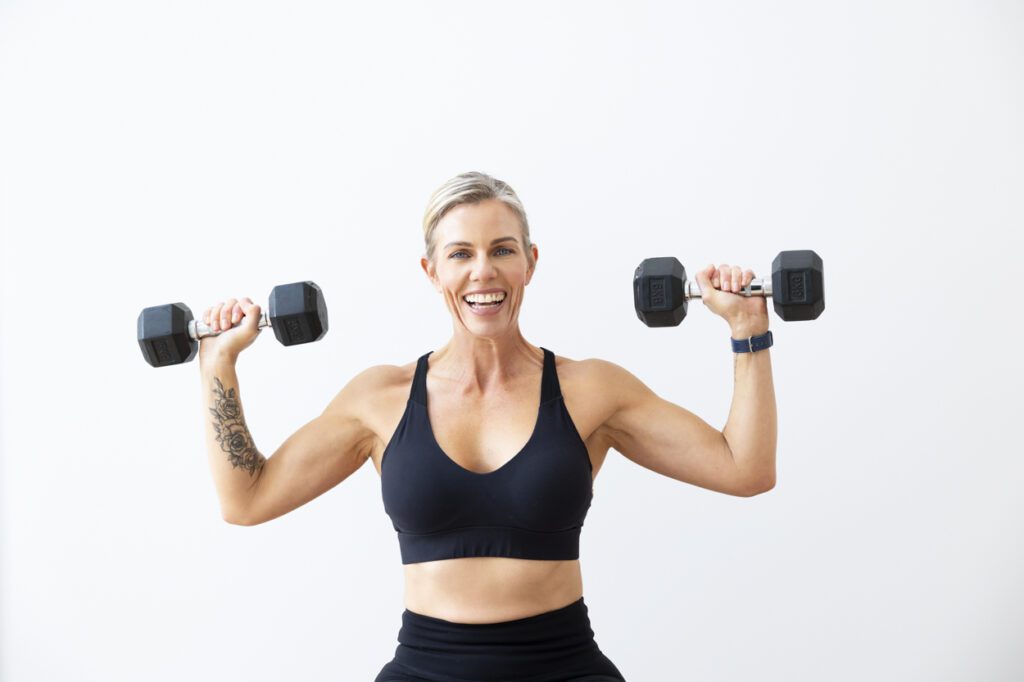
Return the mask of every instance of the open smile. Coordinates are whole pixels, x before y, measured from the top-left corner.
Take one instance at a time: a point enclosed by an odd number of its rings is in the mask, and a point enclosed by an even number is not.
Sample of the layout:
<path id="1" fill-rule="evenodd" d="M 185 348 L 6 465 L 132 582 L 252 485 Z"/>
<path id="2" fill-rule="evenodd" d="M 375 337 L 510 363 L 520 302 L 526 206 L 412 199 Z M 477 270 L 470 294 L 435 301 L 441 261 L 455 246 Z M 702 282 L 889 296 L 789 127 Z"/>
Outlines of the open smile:
<path id="1" fill-rule="evenodd" d="M 462 297 L 463 301 L 474 314 L 483 316 L 496 314 L 503 306 L 507 298 L 506 292 L 494 292 L 496 293 L 478 294 L 472 294 Z"/>

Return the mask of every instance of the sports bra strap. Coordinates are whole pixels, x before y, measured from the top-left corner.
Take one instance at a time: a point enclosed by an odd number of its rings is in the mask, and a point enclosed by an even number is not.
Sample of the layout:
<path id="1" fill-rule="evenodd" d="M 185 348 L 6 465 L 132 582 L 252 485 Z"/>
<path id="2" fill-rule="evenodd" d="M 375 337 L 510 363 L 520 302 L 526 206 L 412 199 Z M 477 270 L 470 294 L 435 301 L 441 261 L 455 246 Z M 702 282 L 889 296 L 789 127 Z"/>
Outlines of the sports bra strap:
<path id="1" fill-rule="evenodd" d="M 560 386 L 555 367 L 555 357 L 552 351 L 541 347 L 544 354 L 544 362 L 542 378 L 541 405 L 561 396 Z"/>
<path id="2" fill-rule="evenodd" d="M 555 367 L 555 355 L 549 350 L 542 347 L 544 355 L 542 375 L 541 404 L 561 396 L 560 385 Z M 428 357 L 433 351 L 425 354 L 418 359 L 415 373 L 410 392 L 410 399 L 426 407 L 426 378 L 428 366 Z"/>
<path id="3" fill-rule="evenodd" d="M 414 376 L 410 393 L 410 400 L 417 402 L 426 407 L 426 377 L 428 365 L 427 358 L 434 351 L 430 351 L 419 358 Z"/>

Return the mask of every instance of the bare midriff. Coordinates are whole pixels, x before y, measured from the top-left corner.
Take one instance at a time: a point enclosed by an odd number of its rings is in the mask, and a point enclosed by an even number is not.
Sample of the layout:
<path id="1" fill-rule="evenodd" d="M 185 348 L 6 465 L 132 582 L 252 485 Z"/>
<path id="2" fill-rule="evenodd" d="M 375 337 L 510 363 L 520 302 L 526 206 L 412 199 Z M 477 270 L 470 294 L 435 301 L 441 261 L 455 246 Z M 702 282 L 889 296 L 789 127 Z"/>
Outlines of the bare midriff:
<path id="1" fill-rule="evenodd" d="M 520 619 L 561 608 L 579 600 L 583 593 L 580 560 L 529 560 L 498 557 L 470 557 L 426 562 L 405 565 L 405 608 L 415 613 L 459 623 L 489 623 Z"/>

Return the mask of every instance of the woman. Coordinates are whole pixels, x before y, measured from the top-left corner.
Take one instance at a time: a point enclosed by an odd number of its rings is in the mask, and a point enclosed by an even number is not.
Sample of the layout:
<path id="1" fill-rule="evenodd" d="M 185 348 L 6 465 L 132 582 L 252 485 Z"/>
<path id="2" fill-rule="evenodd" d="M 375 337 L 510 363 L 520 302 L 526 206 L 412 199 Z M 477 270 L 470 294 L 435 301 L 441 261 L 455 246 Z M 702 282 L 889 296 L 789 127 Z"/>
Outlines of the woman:
<path id="1" fill-rule="evenodd" d="M 330 490 L 370 459 L 381 477 L 384 505 L 398 534 L 405 579 L 405 607 L 396 655 L 380 672 L 375 682 L 470 680 L 623 680 L 622 674 L 596 645 L 584 602 L 578 550 L 579 533 L 592 498 L 594 481 L 611 447 L 643 467 L 678 480 L 733 495 L 749 496 L 771 489 L 775 475 L 776 412 L 768 352 L 737 353 L 735 394 L 728 422 L 722 433 L 681 407 L 660 398 L 626 370 L 602 359 L 570 360 L 527 342 L 518 327 L 518 314 L 538 260 L 522 204 L 509 185 L 481 173 L 465 173 L 445 183 L 432 195 L 424 219 L 425 254 L 420 266 L 446 303 L 455 328 L 448 344 L 404 366 L 375 366 L 354 377 L 319 416 L 290 436 L 269 459 L 257 450 L 245 425 L 237 391 L 235 359 L 254 340 L 261 311 L 249 298 L 230 299 L 206 310 L 202 319 L 213 328 L 231 331 L 201 340 L 200 361 L 209 420 L 208 451 L 224 518 L 232 524 L 253 525 L 275 518 Z M 710 266 L 696 274 L 705 305 L 728 321 L 735 340 L 764 334 L 768 328 L 766 300 L 736 295 L 755 275 L 736 266 Z"/>

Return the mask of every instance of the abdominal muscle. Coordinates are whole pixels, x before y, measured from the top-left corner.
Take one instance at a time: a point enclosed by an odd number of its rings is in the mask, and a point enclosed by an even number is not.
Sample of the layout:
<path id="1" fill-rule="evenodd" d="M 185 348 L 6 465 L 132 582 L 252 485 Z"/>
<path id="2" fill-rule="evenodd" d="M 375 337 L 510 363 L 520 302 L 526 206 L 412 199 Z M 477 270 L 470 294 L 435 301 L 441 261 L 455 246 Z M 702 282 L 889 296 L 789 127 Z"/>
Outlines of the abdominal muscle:
<path id="1" fill-rule="evenodd" d="M 579 560 L 529 560 L 498 557 L 466 557 L 404 565 L 405 585 L 405 608 L 415 613 L 459 623 L 491 623 L 519 619 L 559 609 L 582 598 L 582 578 Z"/>

